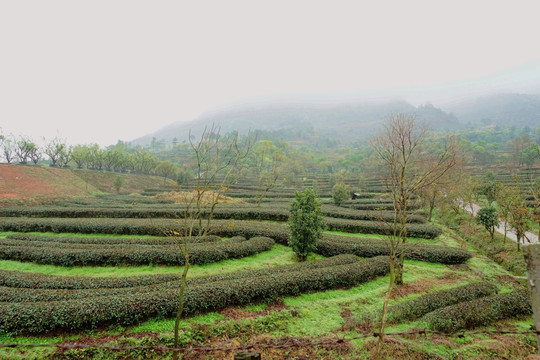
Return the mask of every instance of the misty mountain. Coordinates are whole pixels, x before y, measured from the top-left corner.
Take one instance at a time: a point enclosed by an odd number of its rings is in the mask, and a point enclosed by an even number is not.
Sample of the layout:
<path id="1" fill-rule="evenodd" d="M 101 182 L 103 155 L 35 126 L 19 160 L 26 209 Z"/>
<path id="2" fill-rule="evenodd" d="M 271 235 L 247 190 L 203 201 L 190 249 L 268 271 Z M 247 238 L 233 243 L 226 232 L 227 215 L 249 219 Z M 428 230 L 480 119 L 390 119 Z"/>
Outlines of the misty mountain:
<path id="1" fill-rule="evenodd" d="M 286 99 L 266 101 L 262 100 L 255 102 L 240 102 L 211 109 L 191 122 L 177 122 L 163 128 L 156 132 L 135 140 L 132 144 L 149 144 L 152 138 L 163 139 L 169 144 L 174 137 L 181 141 L 188 138 L 189 130 L 196 136 L 202 132 L 205 126 L 220 125 L 222 133 L 238 130 L 241 134 L 253 130 L 262 130 L 268 132 L 283 130 L 287 130 L 293 133 L 304 130 L 315 137 L 330 137 L 345 141 L 360 140 L 365 139 L 377 133 L 380 129 L 382 122 L 392 114 L 404 113 L 415 114 L 418 121 L 428 124 L 433 129 L 454 129 L 460 126 L 455 117 L 429 104 L 416 107 L 404 101 L 334 103 L 330 102 L 312 102 L 304 100 L 288 101 Z"/>
<path id="2" fill-rule="evenodd" d="M 522 127 L 526 126 L 535 127 L 540 125 L 540 95 L 505 93 L 507 94 L 499 94 L 482 97 L 456 104 L 448 108 L 459 120 L 462 124 L 479 125 L 488 125 L 511 126 Z"/>

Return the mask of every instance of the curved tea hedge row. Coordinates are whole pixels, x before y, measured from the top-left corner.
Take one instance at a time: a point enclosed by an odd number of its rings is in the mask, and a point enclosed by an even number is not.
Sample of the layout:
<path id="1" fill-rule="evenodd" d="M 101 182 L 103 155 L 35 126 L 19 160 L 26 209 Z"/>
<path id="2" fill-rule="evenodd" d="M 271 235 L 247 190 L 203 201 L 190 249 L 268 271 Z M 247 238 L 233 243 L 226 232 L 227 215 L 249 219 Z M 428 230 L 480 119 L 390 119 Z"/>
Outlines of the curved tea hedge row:
<path id="1" fill-rule="evenodd" d="M 16 334 L 27 333 L 44 333 L 49 331 L 62 329 L 67 330 L 91 329 L 104 324 L 113 323 L 122 325 L 135 323 L 144 319 L 157 316 L 169 317 L 173 316 L 177 307 L 177 289 L 142 292 L 132 295 L 93 296 L 72 300 L 12 303 L 0 304 L 0 333 Z M 186 288 L 184 310 L 186 315 L 222 309 L 226 307 L 246 304 L 259 301 L 275 299 L 281 296 L 295 296 L 305 292 L 353 286 L 370 280 L 388 273 L 389 269 L 388 257 L 377 257 L 364 261 L 315 269 L 295 271 L 288 271 L 228 280 L 194 284 Z"/>
<path id="2" fill-rule="evenodd" d="M 110 288 L 126 288 L 151 285 L 180 280 L 181 276 L 177 274 L 160 274 L 148 276 L 122 277 L 116 278 L 90 277 L 60 276 L 4 270 L 0 270 L 0 286 L 16 288 L 41 289 L 87 289 Z M 259 270 L 250 270 L 234 272 L 210 276 L 198 277 L 188 279 L 188 284 L 193 284 L 211 281 L 220 281 L 253 276 L 261 276 L 272 273 L 302 271 L 326 267 L 355 263 L 359 261 L 358 257 L 354 255 L 340 255 L 315 261 L 285 265 Z"/>
<path id="3" fill-rule="evenodd" d="M 334 256 L 340 254 L 353 254 L 362 257 L 372 257 L 390 254 L 390 247 L 387 241 L 379 239 L 351 238 L 352 237 L 330 235 L 326 234 L 323 238 L 318 241 L 315 252 L 324 256 Z M 407 259 L 431 262 L 437 262 L 445 264 L 460 264 L 465 262 L 473 256 L 465 249 L 435 245 L 416 243 L 408 243 L 406 246 L 405 258 Z"/>
<path id="4" fill-rule="evenodd" d="M 49 264 L 61 266 L 105 266 L 125 264 L 132 265 L 146 265 L 150 264 L 173 265 L 184 265 L 185 259 L 177 245 L 157 245 L 109 244 L 105 247 L 100 244 L 72 243 L 50 241 L 28 241 L 22 240 L 0 239 L 0 259 L 33 262 L 41 264 Z M 274 240 L 267 237 L 254 237 L 248 240 L 244 238 L 220 242 L 194 244 L 190 246 L 190 263 L 195 264 L 202 264 L 211 263 L 233 258 L 241 258 L 269 250 L 274 244 Z"/>
<path id="5" fill-rule="evenodd" d="M 495 285 L 487 282 L 477 282 L 445 290 L 439 291 L 423 295 L 417 298 L 388 307 L 388 321 L 392 323 L 397 323 L 403 320 L 412 320 L 420 318 L 426 314 L 441 308 L 463 302 L 487 296 L 496 294 L 498 290 Z"/>
<path id="6" fill-rule="evenodd" d="M 179 226 L 175 220 L 169 219 L 123 219 L 79 218 L 75 219 L 65 218 L 20 218 L 9 217 L 0 219 L 0 231 L 29 232 L 39 232 L 100 233 L 126 235 L 144 235 L 161 236 L 172 230 L 177 229 Z M 337 231 L 379 234 L 388 234 L 392 232 L 391 224 L 385 222 L 352 220 L 325 218 L 328 229 Z M 287 228 L 283 225 L 257 221 L 231 220 L 214 220 L 212 228 L 215 229 L 214 234 L 225 236 L 221 231 L 226 232 L 227 228 L 241 227 L 242 229 L 249 228 L 267 228 L 271 226 L 281 232 L 288 232 Z M 407 235 L 411 237 L 428 238 L 434 238 L 441 234 L 441 230 L 436 226 L 425 224 L 408 224 L 407 229 Z M 254 234 L 256 235 L 275 237 L 264 234 Z"/>
<path id="7" fill-rule="evenodd" d="M 155 207 L 142 206 L 116 207 L 72 207 L 52 206 L 30 207 L 16 207 L 0 209 L 0 217 L 28 217 L 43 218 L 47 217 L 66 218 L 133 218 L 150 219 L 163 218 L 176 219 L 183 216 L 186 209 L 186 205 L 163 205 Z M 218 205 L 214 210 L 213 219 L 261 220 L 287 221 L 289 217 L 289 211 L 290 205 L 287 203 L 282 206 L 274 206 L 270 207 L 264 206 L 257 207 L 252 205 L 238 204 L 230 204 Z M 325 205 L 322 210 L 324 215 L 328 217 L 345 219 L 392 222 L 395 214 L 391 211 L 369 211 L 355 210 L 329 205 Z M 426 220 L 425 216 L 410 214 L 407 219 L 408 223 L 424 224 Z M 203 216 L 209 216 L 209 209 L 203 209 Z"/>
<path id="8" fill-rule="evenodd" d="M 480 326 L 491 325 L 497 321 L 522 315 L 532 315 L 532 309 L 528 294 L 528 290 L 524 289 L 520 289 L 509 293 L 494 295 L 460 303 L 442 308 L 429 313 L 423 317 L 430 329 L 446 332 L 453 332 L 464 329 L 468 329 Z"/>
<path id="9" fill-rule="evenodd" d="M 5 237 L 12 240 L 34 241 L 64 243 L 87 244 L 123 244 L 127 245 L 131 244 L 136 245 L 174 245 L 185 242 L 187 239 L 192 243 L 208 243 L 221 241 L 221 237 L 214 235 L 210 235 L 201 237 L 197 236 L 194 236 L 190 238 L 178 237 L 164 237 L 142 238 L 131 238 L 93 237 L 71 236 L 52 236 L 29 234 L 11 234 Z"/>
<path id="10" fill-rule="evenodd" d="M 4 286 L 0 286 L 0 302 L 25 302 L 48 301 L 57 301 L 72 300 L 92 296 L 100 296 L 123 295 L 130 294 L 135 295 L 142 292 L 162 291 L 180 288 L 180 276 L 173 280 L 163 281 L 158 283 L 115 288 L 110 286 L 112 282 L 106 282 L 107 287 L 103 288 L 81 289 L 49 288 L 45 289 L 41 288 L 24 288 Z M 249 278 L 255 276 L 265 276 L 270 274 L 299 271 L 308 271 L 333 266 L 358 263 L 358 257 L 351 255 L 341 255 L 332 258 L 300 264 L 303 266 L 290 265 L 267 269 L 251 271 L 244 271 L 228 273 L 217 275 L 193 278 L 187 280 L 187 286 L 196 286 L 218 281 L 228 281 L 236 279 Z M 56 285 L 60 286 L 66 281 L 61 278 L 58 284 L 52 284 L 52 286 Z M 136 278 L 130 278 L 132 284 L 136 284 Z M 102 279 L 98 278 L 92 284 L 100 283 Z"/>

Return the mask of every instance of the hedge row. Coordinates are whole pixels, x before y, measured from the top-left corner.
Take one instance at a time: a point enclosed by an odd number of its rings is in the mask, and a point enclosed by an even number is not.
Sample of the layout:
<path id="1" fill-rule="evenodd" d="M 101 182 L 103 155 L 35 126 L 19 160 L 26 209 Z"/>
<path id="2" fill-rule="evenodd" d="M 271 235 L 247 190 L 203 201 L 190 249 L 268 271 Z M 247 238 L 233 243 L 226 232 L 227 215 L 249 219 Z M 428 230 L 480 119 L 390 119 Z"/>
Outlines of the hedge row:
<path id="1" fill-rule="evenodd" d="M 115 288 L 71 289 L 36 289 L 5 287 L 0 287 L 0 302 L 25 302 L 48 301 L 60 301 L 71 300 L 94 296 L 98 296 L 125 295 L 130 294 L 135 296 L 139 293 L 145 293 L 157 291 L 165 291 L 173 289 L 179 289 L 180 285 L 179 277 L 173 281 L 169 281 L 153 284 L 129 287 Z M 306 271 L 340 265 L 358 263 L 358 257 L 351 255 L 340 255 L 326 260 L 310 262 L 301 264 L 276 267 L 252 271 L 242 271 L 209 276 L 192 278 L 187 280 L 187 286 L 197 286 L 214 282 L 235 280 L 260 276 L 265 276 L 278 273 L 282 274 L 287 272 Z"/>
<path id="2" fill-rule="evenodd" d="M 6 239 L 29 241 L 34 241 L 64 243 L 89 244 L 118 244 L 149 245 L 173 245 L 183 243 L 187 240 L 191 243 L 209 243 L 221 241 L 221 238 L 215 235 L 201 236 L 194 236 L 190 238 L 180 237 L 163 237 L 145 238 L 93 237 L 69 236 L 51 236 L 31 234 L 13 234 L 6 236 Z"/>
<path id="3" fill-rule="evenodd" d="M 315 252 L 324 256 L 334 256 L 340 254 L 353 254 L 362 257 L 372 257 L 390 254 L 390 246 L 387 240 L 377 239 L 353 238 L 344 236 L 326 235 L 318 241 Z M 405 257 L 406 259 L 440 263 L 447 264 L 460 264 L 465 262 L 473 256 L 465 249 L 436 245 L 416 243 L 406 243 Z"/>
<path id="4" fill-rule="evenodd" d="M 403 320 L 412 320 L 417 319 L 433 311 L 444 307 L 471 300 L 487 296 L 496 294 L 498 290 L 494 284 L 486 282 L 477 282 L 445 290 L 439 291 L 423 295 L 417 298 L 388 307 L 388 321 L 392 323 L 397 323 Z"/>
<path id="5" fill-rule="evenodd" d="M 128 288 L 151 285 L 167 282 L 179 281 L 181 277 L 177 274 L 168 274 L 115 278 L 60 276 L 4 270 L 0 270 L 0 286 L 16 288 L 41 289 L 88 289 L 111 288 Z M 198 284 L 207 282 L 228 280 L 254 276 L 262 276 L 269 274 L 283 272 L 306 271 L 319 268 L 355 263 L 359 261 L 358 257 L 354 255 L 339 255 L 330 258 L 307 262 L 279 266 L 257 270 L 251 270 L 241 271 L 210 276 L 199 277 L 188 279 L 188 284 Z"/>
<path id="6" fill-rule="evenodd" d="M 429 313 L 423 317 L 430 329 L 446 332 L 455 332 L 464 329 L 469 329 L 480 326 L 486 326 L 494 323 L 500 320 L 511 318 L 522 315 L 528 315 L 532 314 L 532 309 L 527 289 L 521 289 L 510 293 L 500 294 L 494 295 L 460 303 L 442 308 Z"/>
<path id="7" fill-rule="evenodd" d="M 0 209 L 0 216 L 7 217 L 28 217 L 43 218 L 48 217 L 69 218 L 163 218 L 176 219 L 183 216 L 187 206 L 179 205 L 174 206 L 144 207 L 78 207 L 45 206 L 37 207 L 16 207 Z M 286 203 L 282 206 L 261 206 L 257 207 L 252 205 L 219 205 L 214 209 L 213 217 L 217 219 L 259 220 L 288 221 L 290 204 Z M 325 216 L 336 218 L 360 220 L 393 222 L 394 213 L 387 211 L 366 211 L 349 209 L 330 205 L 324 205 L 322 211 Z M 426 217 L 418 215 L 408 215 L 407 223 L 426 223 Z M 203 209 L 203 216 L 209 216 L 209 209 Z"/>
<path id="8" fill-rule="evenodd" d="M 137 293 L 137 295 L 97 296 L 73 300 L 44 302 L 0 304 L 0 333 L 16 334 L 27 333 L 43 333 L 55 330 L 70 330 L 91 329 L 98 326 L 112 323 L 121 325 L 132 324 L 148 318 L 157 316 L 168 317 L 174 316 L 178 300 L 178 289 L 164 291 L 157 291 L 145 293 Z M 296 296 L 306 292 L 353 286 L 389 273 L 388 257 L 378 257 L 360 262 L 304 271 L 278 273 L 261 276 L 215 282 L 187 287 L 184 299 L 184 310 L 186 315 L 219 310 L 229 306 L 236 306 L 261 301 L 270 301 L 283 296 Z"/>
<path id="9" fill-rule="evenodd" d="M 368 221 L 354 220 L 330 218 L 325 218 L 325 222 L 328 230 L 332 230 L 353 233 L 363 233 L 376 234 L 389 235 L 393 233 L 393 225 L 390 223 L 379 221 Z M 411 237 L 424 238 L 428 239 L 435 238 L 442 233 L 441 229 L 433 225 L 427 224 L 407 224 L 407 236 Z"/>
<path id="10" fill-rule="evenodd" d="M 63 218 L 0 218 L 0 231 L 29 232 L 52 232 L 61 233 L 65 232 L 80 233 L 100 233 L 126 235 L 146 235 L 159 236 L 178 228 L 176 221 L 171 219 L 155 219 L 151 221 L 146 219 L 95 219 L 81 218 L 77 219 Z M 284 242 L 268 234 L 266 230 L 262 233 L 258 232 L 259 229 L 270 229 L 270 233 L 288 233 L 287 227 L 283 225 L 264 222 L 236 220 L 215 220 L 212 222 L 213 234 L 221 236 L 229 236 L 240 235 L 250 238 L 256 236 L 266 236 L 274 238 L 278 242 L 286 244 L 287 234 Z M 326 218 L 329 229 L 347 232 L 358 232 L 363 233 L 386 234 L 391 233 L 391 225 L 383 222 L 336 219 Z M 440 234 L 441 230 L 435 226 L 426 224 L 408 224 L 408 237 L 433 238 Z M 238 229 L 247 233 L 234 233 L 230 235 L 232 229 Z"/>
<path id="11" fill-rule="evenodd" d="M 50 264 L 60 266 L 112 266 L 124 264 L 131 265 L 142 265 L 155 264 L 181 266 L 186 262 L 177 245 L 154 246 L 111 244 L 105 247 L 93 244 L 69 244 L 63 243 L 32 241 L 0 240 L 0 259 L 33 262 L 41 264 Z M 267 237 L 254 237 L 248 240 L 240 241 L 238 239 L 222 242 L 194 244 L 190 247 L 190 263 L 195 264 L 206 264 L 233 258 L 240 258 L 250 256 L 270 249 L 274 244 L 274 240 Z"/>

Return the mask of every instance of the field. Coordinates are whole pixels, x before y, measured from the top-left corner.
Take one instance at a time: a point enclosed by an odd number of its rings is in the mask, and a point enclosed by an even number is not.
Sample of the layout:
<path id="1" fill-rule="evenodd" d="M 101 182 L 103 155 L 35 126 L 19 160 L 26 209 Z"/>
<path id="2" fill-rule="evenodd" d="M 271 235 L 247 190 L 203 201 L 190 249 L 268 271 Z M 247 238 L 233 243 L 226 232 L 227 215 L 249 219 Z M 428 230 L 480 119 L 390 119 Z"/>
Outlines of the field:
<path id="1" fill-rule="evenodd" d="M 185 307 L 186 318 L 181 321 L 181 346 L 194 349 L 181 353 L 184 359 L 233 359 L 236 347 L 252 347 L 260 351 L 264 359 L 362 359 L 374 357 L 376 338 L 370 335 L 376 332 L 389 279 L 388 246 L 385 239 L 391 212 L 378 184 L 374 183 L 363 199 L 348 201 L 339 208 L 326 199 L 323 208 L 327 228 L 315 252 L 302 264 L 287 245 L 288 231 L 286 224 L 293 189 L 282 188 L 271 191 L 259 206 L 251 201 L 257 190 L 246 185 L 229 189 L 227 194 L 238 201 L 218 204 L 210 236 L 194 239 L 192 246 L 192 266 L 189 271 Z M 172 189 L 153 186 L 136 195 L 126 193 L 60 201 L 50 205 L 0 207 L 0 343 L 118 346 L 122 347 L 145 346 L 150 348 L 113 351 L 97 348 L 64 351 L 48 347 L 2 349 L 0 359 L 52 358 L 57 359 L 140 359 L 169 358 L 171 354 L 152 347 L 172 345 L 172 334 L 183 257 L 177 249 L 182 240 L 165 235 L 176 227 L 185 206 L 159 195 Z M 406 254 L 404 285 L 396 288 L 391 297 L 388 333 L 418 332 L 423 329 L 443 332 L 439 334 L 407 334 L 386 336 L 384 356 L 390 359 L 451 359 L 532 358 L 537 351 L 534 334 L 481 333 L 450 336 L 472 330 L 528 332 L 532 323 L 531 311 L 524 285 L 523 268 L 514 263 L 520 260 L 514 255 L 512 268 L 474 244 L 488 238 L 463 216 L 439 213 L 434 223 L 429 223 L 420 211 L 410 217 L 408 247 Z M 320 194 L 328 196 L 329 188 L 320 181 Z"/>

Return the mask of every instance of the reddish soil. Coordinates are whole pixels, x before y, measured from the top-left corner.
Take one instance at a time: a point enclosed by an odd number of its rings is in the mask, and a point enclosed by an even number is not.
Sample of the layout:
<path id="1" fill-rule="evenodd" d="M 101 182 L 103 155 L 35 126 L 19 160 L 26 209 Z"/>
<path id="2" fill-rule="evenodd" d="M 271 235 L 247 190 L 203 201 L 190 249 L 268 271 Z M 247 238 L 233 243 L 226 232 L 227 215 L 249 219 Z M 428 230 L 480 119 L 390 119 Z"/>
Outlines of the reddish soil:
<path id="1" fill-rule="evenodd" d="M 37 200 L 41 199 L 66 198 L 74 196 L 87 194 L 86 189 L 79 187 L 81 185 L 81 179 L 77 177 L 68 169 L 57 169 L 28 165 L 20 165 L 0 164 L 0 199 L 7 203 L 11 199 L 33 199 Z M 90 190 L 96 191 L 94 187 L 90 186 Z"/>
<path id="2" fill-rule="evenodd" d="M 427 292 L 435 286 L 438 286 L 459 283 L 463 281 L 463 276 L 459 277 L 452 273 L 448 273 L 444 275 L 435 279 L 424 279 L 406 283 L 393 289 L 391 296 L 392 299 L 395 299 L 407 296 L 411 294 L 422 293 Z"/>
<path id="3" fill-rule="evenodd" d="M 254 311 L 242 310 L 238 308 L 234 307 L 230 307 L 225 309 L 220 312 L 220 314 L 230 319 L 254 318 L 258 316 L 265 315 L 272 311 L 279 311 L 290 308 L 285 305 L 281 299 L 278 299 L 276 302 L 270 305 L 265 309 L 261 311 Z"/>
<path id="4" fill-rule="evenodd" d="M 74 197 L 89 196 L 98 192 L 115 192 L 114 181 L 116 177 L 121 176 L 124 181 L 120 191 L 136 192 L 145 188 L 163 186 L 163 179 L 153 176 L 129 174 L 120 174 L 108 172 L 57 168 L 29 165 L 0 164 L 0 206 L 19 205 L 31 205 L 47 203 L 63 199 L 69 199 Z"/>

